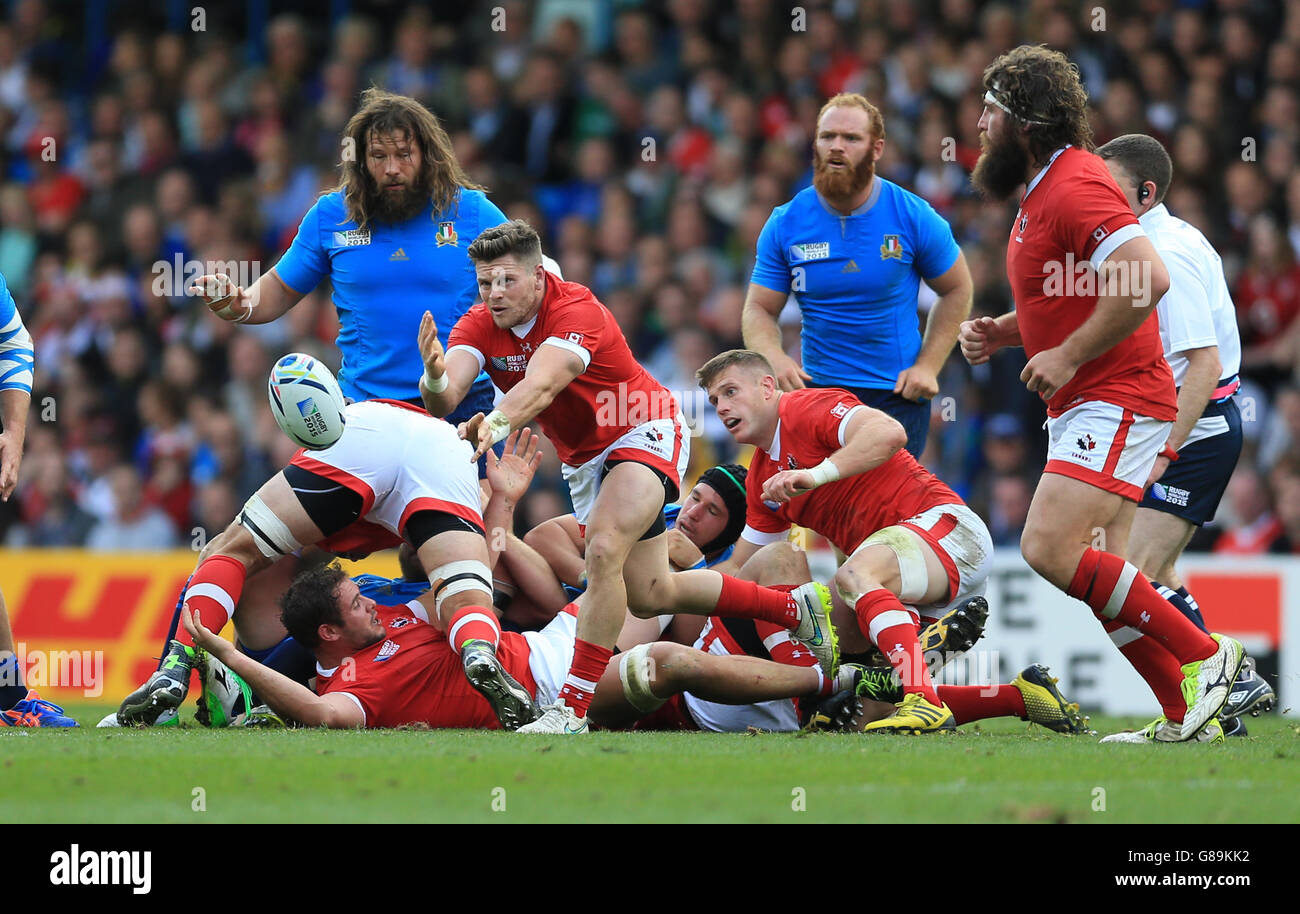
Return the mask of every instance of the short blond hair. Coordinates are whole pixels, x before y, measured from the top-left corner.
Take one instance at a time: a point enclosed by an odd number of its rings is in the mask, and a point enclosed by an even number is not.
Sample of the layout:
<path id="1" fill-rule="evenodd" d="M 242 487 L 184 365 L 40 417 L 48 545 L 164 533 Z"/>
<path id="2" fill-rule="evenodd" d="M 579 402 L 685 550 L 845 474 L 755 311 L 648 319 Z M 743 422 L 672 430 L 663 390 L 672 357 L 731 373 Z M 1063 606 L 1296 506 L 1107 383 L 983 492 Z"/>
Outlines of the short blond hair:
<path id="1" fill-rule="evenodd" d="M 885 138 L 885 129 L 882 116 L 878 108 L 864 96 L 858 93 L 840 93 L 828 100 L 819 111 L 817 118 L 818 126 L 827 111 L 834 107 L 845 107 L 858 108 L 868 114 L 870 130 L 874 140 L 881 140 Z"/>
<path id="2" fill-rule="evenodd" d="M 758 369 L 767 375 L 774 375 L 774 371 L 769 361 L 758 352 L 744 349 L 734 349 L 722 353 L 712 358 L 696 372 L 696 378 L 700 387 L 706 391 L 718 377 L 729 368 L 738 366 Z"/>

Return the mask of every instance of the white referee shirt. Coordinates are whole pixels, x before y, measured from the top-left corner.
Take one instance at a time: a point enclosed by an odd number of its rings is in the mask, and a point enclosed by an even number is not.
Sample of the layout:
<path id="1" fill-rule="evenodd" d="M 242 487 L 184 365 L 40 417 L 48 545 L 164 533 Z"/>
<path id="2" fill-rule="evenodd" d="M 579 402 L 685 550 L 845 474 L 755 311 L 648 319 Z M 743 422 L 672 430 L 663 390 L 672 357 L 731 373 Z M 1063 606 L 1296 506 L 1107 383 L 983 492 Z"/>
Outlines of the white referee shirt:
<path id="1" fill-rule="evenodd" d="M 1181 387 L 1189 362 L 1182 352 L 1216 344 L 1221 365 L 1219 380 L 1235 378 L 1240 368 L 1241 348 L 1234 307 L 1223 272 L 1221 258 L 1202 233 L 1189 223 L 1171 215 L 1162 203 L 1140 217 L 1139 221 L 1165 263 L 1170 279 L 1170 287 L 1157 306 L 1160 333 L 1165 356 L 1173 372 L 1175 384 Z M 1200 417 L 1182 446 L 1229 431 L 1227 420 L 1221 415 Z"/>
<path id="2" fill-rule="evenodd" d="M 1173 372 L 1175 384 L 1181 387 L 1189 362 L 1181 353 L 1187 350 L 1217 345 L 1221 364 L 1220 379 L 1232 378 L 1239 372 L 1241 351 L 1234 306 L 1225 279 L 1220 256 L 1201 232 L 1189 223 L 1170 214 L 1164 204 L 1159 204 L 1140 217 L 1139 221 L 1166 265 L 1170 278 L 1170 288 L 1158 304 L 1158 318 L 1164 354 Z"/>

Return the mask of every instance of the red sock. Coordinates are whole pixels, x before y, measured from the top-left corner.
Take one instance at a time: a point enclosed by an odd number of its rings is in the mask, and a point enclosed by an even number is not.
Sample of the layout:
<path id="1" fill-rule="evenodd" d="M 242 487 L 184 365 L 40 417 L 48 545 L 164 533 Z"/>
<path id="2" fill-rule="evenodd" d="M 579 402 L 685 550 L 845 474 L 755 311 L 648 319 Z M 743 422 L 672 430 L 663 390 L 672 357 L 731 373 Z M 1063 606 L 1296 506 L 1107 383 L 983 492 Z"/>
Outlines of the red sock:
<path id="1" fill-rule="evenodd" d="M 788 592 L 760 586 L 752 582 L 744 581 L 722 573 L 723 583 L 714 612 L 717 616 L 762 620 L 787 628 L 794 628 L 799 622 L 798 606 Z"/>
<path id="2" fill-rule="evenodd" d="M 1108 620 L 1115 620 L 1157 640 L 1182 664 L 1204 659 L 1217 651 L 1218 645 L 1204 632 L 1161 597 L 1137 568 L 1118 556 L 1090 548 L 1085 551 L 1066 593 L 1088 604 L 1097 614 Z"/>
<path id="3" fill-rule="evenodd" d="M 560 690 L 559 697 L 578 717 L 586 717 L 596 685 L 603 674 L 612 656 L 612 649 L 588 642 L 581 639 L 576 639 L 572 664 L 564 684 Z"/>
<path id="4" fill-rule="evenodd" d="M 941 685 L 936 687 L 937 695 L 951 710 L 958 725 L 982 719 L 997 717 L 1023 717 L 1027 714 L 1021 691 L 1008 683 L 994 686 L 953 686 Z"/>
<path id="5" fill-rule="evenodd" d="M 933 686 L 921 652 L 914 619 L 895 595 L 884 589 L 878 589 L 861 596 L 854 607 L 860 629 L 886 656 L 903 684 L 904 692 L 918 692 L 936 706 L 941 704 Z"/>
<path id="6" fill-rule="evenodd" d="M 501 635 L 499 623 L 493 611 L 484 607 L 470 605 L 457 610 L 451 617 L 448 627 L 448 640 L 454 650 L 459 654 L 467 641 L 480 640 L 490 643 L 494 650 L 498 647 Z"/>
<path id="7" fill-rule="evenodd" d="M 1155 639 L 1148 637 L 1116 620 L 1107 620 L 1102 616 L 1095 614 L 1120 651 L 1146 682 L 1159 702 L 1166 717 L 1171 721 L 1181 723 L 1186 710 L 1186 704 L 1181 692 L 1182 671 L 1177 659 Z"/>
<path id="8" fill-rule="evenodd" d="M 183 603 L 208 630 L 219 634 L 231 617 L 240 597 L 247 575 L 244 565 L 237 559 L 222 555 L 214 555 L 203 561 L 193 574 L 187 589 Z M 181 624 L 177 631 L 177 640 L 192 646 L 195 642 Z"/>

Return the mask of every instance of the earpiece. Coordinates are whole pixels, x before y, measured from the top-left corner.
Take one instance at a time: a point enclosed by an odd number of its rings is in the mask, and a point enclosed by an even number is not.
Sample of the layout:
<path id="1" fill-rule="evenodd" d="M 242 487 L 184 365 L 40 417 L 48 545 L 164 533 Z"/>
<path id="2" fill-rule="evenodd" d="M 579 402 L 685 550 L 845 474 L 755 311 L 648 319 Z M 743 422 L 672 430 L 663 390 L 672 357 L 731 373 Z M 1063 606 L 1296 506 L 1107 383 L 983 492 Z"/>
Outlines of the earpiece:
<path id="1" fill-rule="evenodd" d="M 1137 190 L 1137 200 L 1139 204 L 1145 203 L 1150 194 L 1150 190 L 1144 182 Z"/>

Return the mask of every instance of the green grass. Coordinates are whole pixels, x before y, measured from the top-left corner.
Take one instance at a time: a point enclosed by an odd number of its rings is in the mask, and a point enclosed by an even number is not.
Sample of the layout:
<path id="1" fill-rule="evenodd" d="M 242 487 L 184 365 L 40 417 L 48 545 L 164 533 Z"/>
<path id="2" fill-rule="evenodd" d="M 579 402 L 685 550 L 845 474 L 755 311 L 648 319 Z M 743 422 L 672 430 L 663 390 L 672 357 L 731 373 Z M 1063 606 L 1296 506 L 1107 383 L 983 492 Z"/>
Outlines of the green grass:
<path id="1" fill-rule="evenodd" d="M 1067 738 L 1014 721 L 984 722 L 947 736 L 915 737 L 601 733 L 569 739 L 463 731 L 208 731 L 197 727 L 136 731 L 93 729 L 104 708 L 68 709 L 91 726 L 77 731 L 0 731 L 0 815 L 6 821 L 71 822 L 824 822 L 1295 822 L 1300 815 L 1300 725 L 1274 715 L 1248 721 L 1252 737 L 1221 745 L 1100 746 L 1094 738 Z M 1112 718 L 1093 721 L 1102 734 L 1145 722 Z M 206 810 L 196 812 L 195 788 L 202 788 Z M 1104 788 L 1105 811 L 1094 811 L 1098 788 Z"/>

